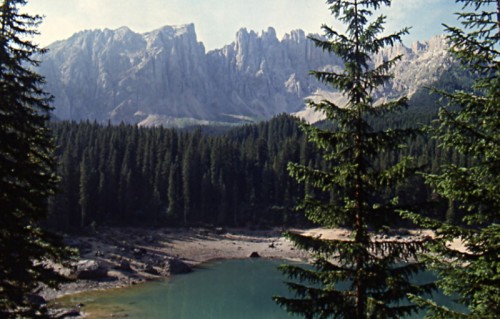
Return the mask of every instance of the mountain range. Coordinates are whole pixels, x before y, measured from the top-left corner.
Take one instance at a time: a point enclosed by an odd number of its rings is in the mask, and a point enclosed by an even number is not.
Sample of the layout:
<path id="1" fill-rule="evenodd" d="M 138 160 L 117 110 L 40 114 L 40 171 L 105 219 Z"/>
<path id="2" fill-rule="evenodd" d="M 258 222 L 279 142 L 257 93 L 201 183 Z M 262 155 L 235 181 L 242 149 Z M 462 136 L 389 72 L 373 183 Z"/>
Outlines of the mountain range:
<path id="1" fill-rule="evenodd" d="M 140 35 L 127 28 L 84 31 L 75 34 L 67 40 L 55 42 L 48 47 L 49 51 L 41 59 L 39 71 L 46 79 L 46 91 L 54 95 L 54 116 L 61 120 L 94 120 L 98 122 L 129 123 L 150 126 L 156 125 L 175 126 L 215 123 L 243 123 L 267 119 L 279 113 L 294 113 L 311 121 L 318 120 L 322 116 L 305 109 L 304 99 L 325 97 L 342 101 L 342 95 L 326 87 L 309 74 L 309 70 L 341 70 L 342 64 L 339 59 L 315 47 L 302 30 L 291 31 L 279 40 L 273 27 L 259 33 L 242 28 L 237 32 L 235 41 L 221 48 L 207 52 L 203 44 L 197 40 L 194 24 L 167 26 Z M 375 64 L 401 54 L 403 58 L 394 69 L 394 80 L 375 93 L 377 99 L 384 100 L 403 95 L 411 95 L 423 86 L 432 85 L 448 69 L 453 65 L 445 38 L 439 35 L 426 42 L 416 42 L 410 48 L 400 44 L 383 50 L 372 59 Z"/>

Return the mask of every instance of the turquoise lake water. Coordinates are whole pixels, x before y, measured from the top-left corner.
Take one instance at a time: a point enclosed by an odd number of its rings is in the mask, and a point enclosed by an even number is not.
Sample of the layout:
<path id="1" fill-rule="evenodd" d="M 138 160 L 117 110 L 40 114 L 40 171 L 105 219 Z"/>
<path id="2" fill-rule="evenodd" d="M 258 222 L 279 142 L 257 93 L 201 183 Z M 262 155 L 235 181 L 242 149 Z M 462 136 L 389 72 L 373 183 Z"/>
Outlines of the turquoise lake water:
<path id="1" fill-rule="evenodd" d="M 283 283 L 285 277 L 276 269 L 284 261 L 276 260 L 254 259 L 216 261 L 209 263 L 189 274 L 175 276 L 169 280 L 161 282 L 152 282 L 135 286 L 128 288 L 102 292 L 86 293 L 69 298 L 70 304 L 85 303 L 84 311 L 89 311 L 94 315 L 90 318 L 109 318 L 111 314 L 118 316 L 125 316 L 129 319 L 229 319 L 282 319 L 299 317 L 289 315 L 270 299 L 275 295 L 286 295 L 288 290 Z"/>
<path id="2" fill-rule="evenodd" d="M 131 319 L 266 319 L 275 319 L 298 318 L 302 317 L 289 315 L 270 299 L 275 295 L 289 295 L 286 286 L 282 283 L 286 278 L 276 269 L 284 261 L 263 259 L 245 259 L 220 261 L 210 263 L 190 274 L 176 276 L 167 281 L 146 283 L 129 288 L 102 292 L 86 293 L 70 297 L 68 301 L 72 304 L 85 303 L 84 311 L 88 311 L 92 314 L 91 318 L 125 317 Z M 438 296 L 440 302 L 444 301 Z"/>

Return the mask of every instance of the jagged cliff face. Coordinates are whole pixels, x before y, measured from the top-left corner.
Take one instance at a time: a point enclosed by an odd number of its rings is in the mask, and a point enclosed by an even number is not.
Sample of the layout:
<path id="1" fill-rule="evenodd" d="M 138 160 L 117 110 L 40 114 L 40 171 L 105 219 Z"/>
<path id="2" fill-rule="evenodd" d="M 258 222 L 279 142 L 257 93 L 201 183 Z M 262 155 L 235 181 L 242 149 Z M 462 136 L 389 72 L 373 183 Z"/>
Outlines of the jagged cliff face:
<path id="1" fill-rule="evenodd" d="M 110 121 L 114 123 L 124 122 L 145 125 L 174 125 L 181 122 L 188 123 L 227 122 L 264 119 L 283 112 L 292 113 L 301 111 L 304 107 L 304 98 L 326 94 L 327 89 L 309 75 L 309 70 L 328 68 L 341 69 L 340 61 L 316 48 L 306 37 L 303 31 L 293 31 L 279 40 L 273 28 L 259 34 L 242 28 L 237 34 L 235 41 L 221 49 L 206 52 L 203 44 L 197 41 L 193 24 L 181 26 L 169 26 L 144 34 L 137 34 L 125 27 L 115 30 L 79 32 L 67 40 L 54 43 L 44 57 L 39 71 L 47 80 L 46 90 L 55 96 L 54 115 L 60 119 Z M 431 84 L 450 63 L 444 38 L 436 38 L 425 44 L 416 43 L 412 48 L 399 46 L 381 53 L 374 59 L 374 63 L 404 53 L 404 58 L 395 71 L 396 80 L 378 93 L 381 99 L 414 92 L 419 86 Z"/>
<path id="2" fill-rule="evenodd" d="M 49 47 L 49 53 L 45 55 L 39 71 L 46 77 L 48 85 L 47 90 L 55 96 L 55 114 L 58 118 L 79 120 L 86 119 L 94 119 L 98 121 L 126 122 L 137 123 L 151 115 L 160 114 L 174 117 L 187 116 L 211 117 L 211 113 L 204 105 L 204 101 L 208 100 L 213 89 L 211 83 L 207 77 L 208 73 L 204 46 L 197 41 L 193 25 L 178 27 L 165 27 L 146 34 L 137 34 L 126 28 L 116 30 L 86 31 L 76 34 L 68 40 L 55 43 Z"/>
<path id="3" fill-rule="evenodd" d="M 374 63 L 377 64 L 384 60 L 392 58 L 398 55 L 402 55 L 401 61 L 396 66 L 393 71 L 394 79 L 383 95 L 388 97 L 392 94 L 400 95 L 401 94 L 412 95 L 417 89 L 431 84 L 437 81 L 444 71 L 452 66 L 452 58 L 448 53 L 449 46 L 444 36 L 436 36 L 426 43 L 414 42 L 410 49 L 401 44 L 386 49 L 379 53 L 374 59 Z"/>

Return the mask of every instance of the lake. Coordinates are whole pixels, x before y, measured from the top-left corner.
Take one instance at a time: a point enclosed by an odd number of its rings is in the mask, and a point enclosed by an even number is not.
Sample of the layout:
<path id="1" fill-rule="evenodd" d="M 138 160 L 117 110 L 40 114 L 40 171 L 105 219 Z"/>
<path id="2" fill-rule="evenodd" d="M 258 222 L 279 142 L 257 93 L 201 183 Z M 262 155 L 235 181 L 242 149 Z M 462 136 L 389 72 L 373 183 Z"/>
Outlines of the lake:
<path id="1" fill-rule="evenodd" d="M 190 274 L 175 276 L 166 281 L 150 282 L 124 289 L 118 289 L 100 292 L 90 292 L 64 298 L 64 303 L 68 302 L 73 305 L 80 303 L 85 303 L 84 311 L 94 314 L 88 318 L 109 318 L 111 314 L 118 316 L 126 316 L 130 319 L 222 319 L 229 318 L 252 319 L 259 318 L 278 319 L 293 318 L 270 299 L 274 295 L 283 295 L 287 293 L 287 289 L 283 282 L 285 278 L 276 268 L 284 262 L 280 260 L 256 259 L 215 261 L 205 264 Z"/>
<path id="2" fill-rule="evenodd" d="M 150 282 L 124 289 L 118 289 L 100 292 L 90 292 L 64 298 L 64 302 L 74 305 L 80 303 L 85 304 L 84 311 L 92 313 L 91 319 L 115 317 L 126 317 L 130 319 L 230 319 L 274 319 L 301 318 L 288 314 L 270 299 L 275 295 L 288 295 L 288 290 L 283 282 L 286 278 L 276 268 L 284 262 L 280 260 L 258 259 L 242 259 L 210 262 L 189 275 L 179 275 L 165 281 Z"/>

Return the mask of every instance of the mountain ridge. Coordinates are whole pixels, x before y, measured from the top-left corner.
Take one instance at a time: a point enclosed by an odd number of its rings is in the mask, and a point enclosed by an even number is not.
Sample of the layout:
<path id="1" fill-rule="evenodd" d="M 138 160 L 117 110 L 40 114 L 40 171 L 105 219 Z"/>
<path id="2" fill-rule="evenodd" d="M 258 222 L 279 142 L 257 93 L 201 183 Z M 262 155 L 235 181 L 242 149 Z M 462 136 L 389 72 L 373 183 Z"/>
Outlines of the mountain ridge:
<path id="1" fill-rule="evenodd" d="M 82 31 L 65 40 L 56 42 L 48 47 L 49 52 L 43 56 L 39 71 L 47 80 L 46 90 L 55 96 L 54 115 L 62 120 L 92 120 L 115 123 L 123 122 L 149 126 L 154 125 L 175 126 L 179 123 L 202 124 L 213 123 L 236 123 L 263 120 L 281 113 L 294 113 L 306 118 L 322 118 L 304 111 L 304 99 L 328 96 L 337 100 L 343 99 L 337 93 L 332 92 L 308 74 L 310 70 L 320 69 L 341 70 L 341 61 L 315 47 L 302 30 L 294 30 L 278 39 L 275 30 L 271 27 L 259 33 L 243 28 L 238 31 L 233 42 L 219 49 L 207 51 L 202 42 L 198 41 L 194 23 L 177 26 L 165 26 L 139 35 L 125 26 L 114 30 L 90 30 Z M 432 84 L 452 63 L 444 37 L 436 37 L 427 42 L 416 42 L 409 48 L 399 44 L 392 48 L 385 49 L 372 59 L 376 63 L 403 53 L 403 59 L 394 70 L 395 78 L 388 86 L 376 92 L 376 98 L 382 100 L 405 94 L 411 94 L 423 86 Z"/>

